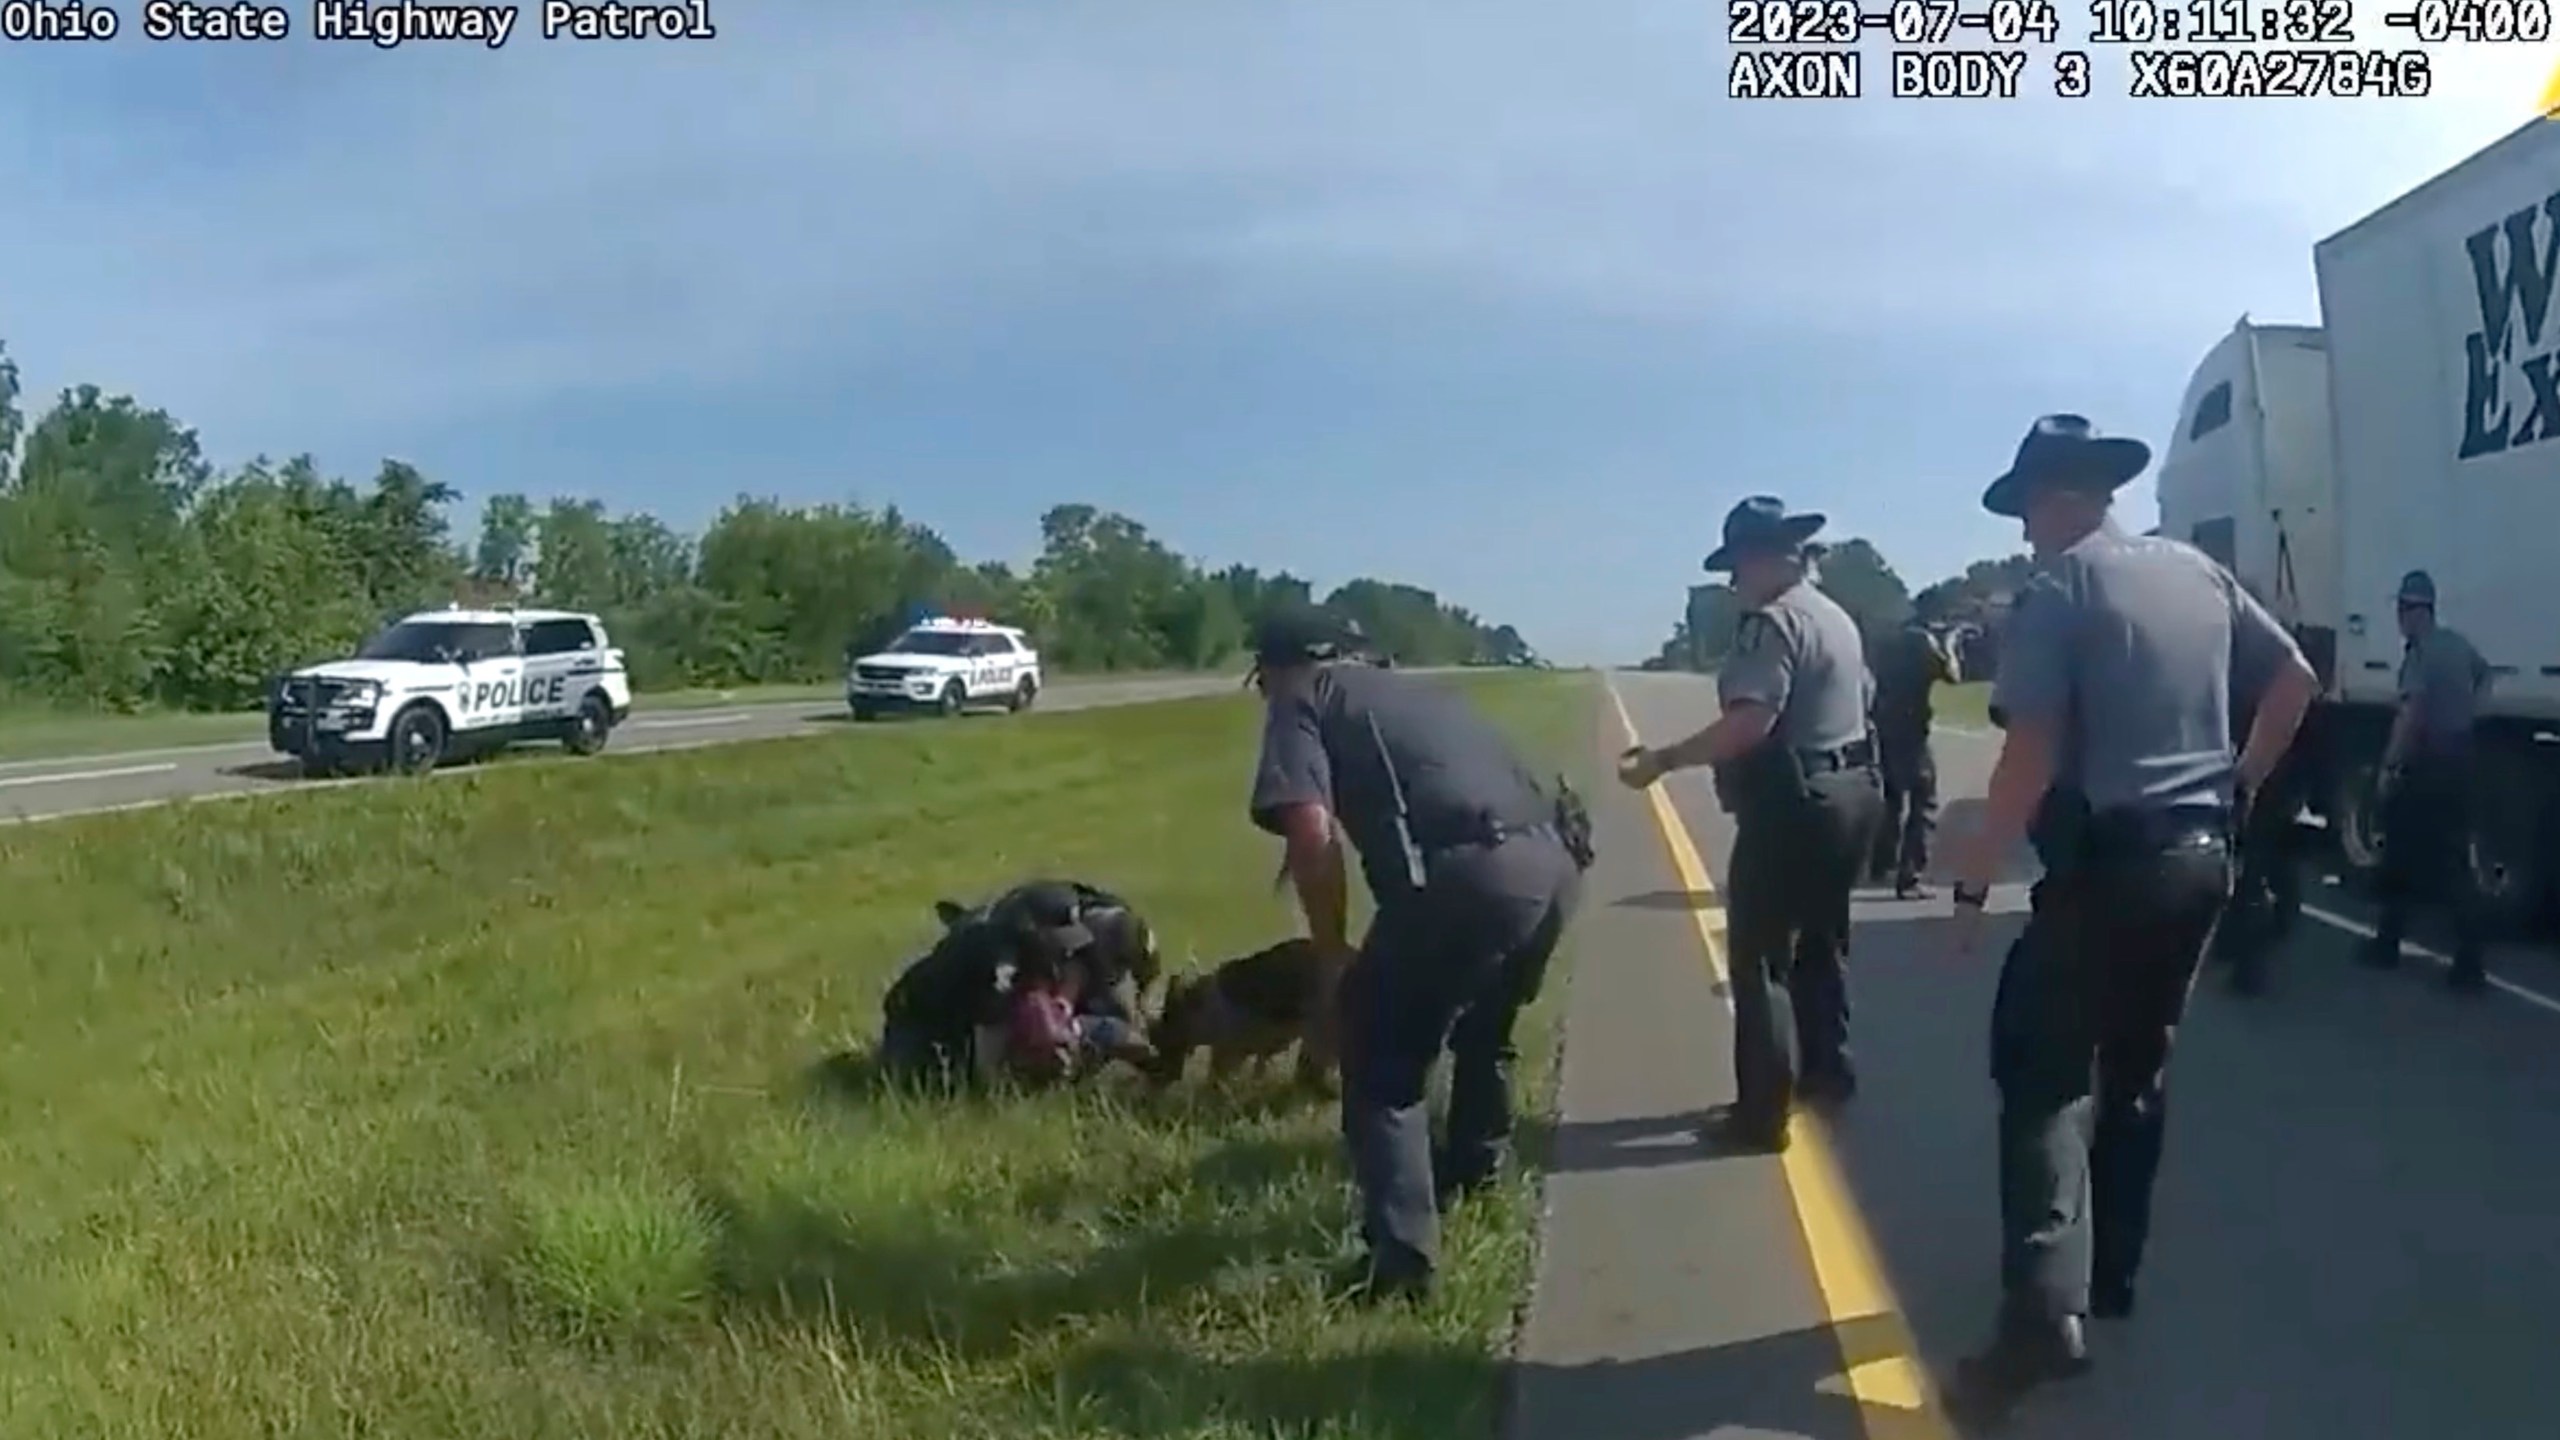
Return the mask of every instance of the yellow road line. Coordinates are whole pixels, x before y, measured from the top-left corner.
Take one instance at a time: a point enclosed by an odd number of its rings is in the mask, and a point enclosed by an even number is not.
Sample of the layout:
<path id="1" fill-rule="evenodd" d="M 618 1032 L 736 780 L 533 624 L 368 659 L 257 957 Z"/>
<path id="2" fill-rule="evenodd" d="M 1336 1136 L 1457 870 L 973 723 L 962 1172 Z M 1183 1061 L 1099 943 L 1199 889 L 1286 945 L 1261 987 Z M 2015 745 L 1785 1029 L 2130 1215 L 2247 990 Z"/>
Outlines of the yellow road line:
<path id="1" fill-rule="evenodd" d="M 1799 1112 L 1791 1121 L 1791 1143 L 1781 1163 L 1830 1326 L 1841 1344 L 1845 1380 L 1869 1440 L 1952 1440 L 1956 1432 L 1939 1407 L 1869 1232 L 1857 1211 L 1824 1125 L 1815 1115 Z M 1680 819 L 1662 783 L 1645 790 L 1673 867 L 1684 887 L 1699 899 L 1690 909 L 1710 972 L 1731 998 L 1721 939 L 1722 905 L 1685 822 Z M 1606 689 L 1629 745 L 1642 743 L 1635 723 L 1615 685 Z"/>

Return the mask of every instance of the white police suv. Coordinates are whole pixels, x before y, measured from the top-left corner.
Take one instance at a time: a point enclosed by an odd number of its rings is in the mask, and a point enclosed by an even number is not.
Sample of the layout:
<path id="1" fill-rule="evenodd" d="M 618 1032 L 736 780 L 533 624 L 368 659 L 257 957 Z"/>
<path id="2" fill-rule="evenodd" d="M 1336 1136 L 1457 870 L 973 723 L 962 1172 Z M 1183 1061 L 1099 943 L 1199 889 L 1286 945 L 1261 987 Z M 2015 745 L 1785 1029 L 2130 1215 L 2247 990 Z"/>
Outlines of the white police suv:
<path id="1" fill-rule="evenodd" d="M 887 712 L 925 710 L 953 716 L 973 705 L 1001 704 L 1017 713 L 1033 706 L 1043 685 L 1039 654 L 1022 630 L 973 619 L 929 619 L 914 625 L 883 650 L 854 659 L 847 674 L 846 699 L 854 720 L 869 721 Z"/>
<path id="2" fill-rule="evenodd" d="M 448 758 L 502 748 L 520 740 L 559 740 L 572 754 L 595 754 L 631 709 L 631 693 L 623 657 L 595 615 L 549 610 L 449 610 L 410 614 L 366 642 L 353 658 L 299 669 L 279 679 L 269 697 L 270 747 L 300 759 L 307 774 L 382 768 L 420 774 Z"/>

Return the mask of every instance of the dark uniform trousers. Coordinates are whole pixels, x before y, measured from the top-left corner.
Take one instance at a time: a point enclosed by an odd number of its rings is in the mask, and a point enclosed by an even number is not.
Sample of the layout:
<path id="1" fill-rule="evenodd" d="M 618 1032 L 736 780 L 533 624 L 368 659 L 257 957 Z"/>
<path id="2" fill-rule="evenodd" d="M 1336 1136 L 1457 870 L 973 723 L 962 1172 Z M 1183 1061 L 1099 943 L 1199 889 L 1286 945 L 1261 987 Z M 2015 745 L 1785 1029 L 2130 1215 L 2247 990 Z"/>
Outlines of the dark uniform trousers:
<path id="1" fill-rule="evenodd" d="M 2004 1320 L 2025 1326 L 2089 1312 L 2092 1288 L 2130 1290 L 2148 1238 L 2151 1197 L 2165 1138 L 2168 1065 L 2175 1033 L 2210 936 L 2232 890 L 2232 860 L 2225 812 L 2203 808 L 2170 812 L 2112 812 L 2046 853 L 2046 874 L 2033 888 L 2031 918 L 2003 964 L 1991 1024 L 1991 1074 L 2000 1092 L 1999 1152 Z"/>
<path id="2" fill-rule="evenodd" d="M 2298 817 L 2302 802 L 2301 765 L 2296 752 L 2289 752 L 2252 798 L 2239 830 L 2238 869 L 2231 900 L 2213 941 L 2216 954 L 2231 963 L 2234 982 L 2246 984 L 2261 979 L 2273 950 L 2298 916 L 2301 900 L 2297 865 Z"/>
<path id="3" fill-rule="evenodd" d="M 1850 932 L 1850 895 L 1872 850 L 1883 816 L 1882 784 L 1863 743 L 1793 769 L 1770 781 L 1741 783 L 1733 792 L 1736 833 L 1727 886 L 1728 943 L 1735 1014 L 1735 1120 L 1742 1129 L 1769 1132 L 1782 1127 L 1800 1080 L 1816 1075 L 1844 1081 L 1855 1077 L 1847 1036 L 1851 1009 L 1846 963 Z"/>
<path id="4" fill-rule="evenodd" d="M 1919 879 L 1927 870 L 1938 805 L 1937 780 L 1926 722 L 1915 725 L 1878 726 L 1877 735 L 1884 793 L 1884 818 L 1878 829 L 1871 871 L 1899 882 Z"/>
<path id="5" fill-rule="evenodd" d="M 2467 755 L 2417 757 L 2404 764 L 2399 785 L 2384 801 L 2382 853 L 2376 879 L 2380 909 L 2376 947 L 2395 950 L 2405 935 L 2407 913 L 2413 903 L 2431 900 L 2446 906 L 2456 927 L 2456 968 L 2475 971 L 2481 964 L 2481 916 L 2470 860 L 2472 766 Z"/>
<path id="6" fill-rule="evenodd" d="M 1362 1196 L 1362 1230 L 1378 1273 L 1396 1278 L 1428 1274 L 1438 1262 L 1439 1190 L 1489 1180 L 1499 1167 L 1514 1127 L 1511 1093 L 1517 1017 L 1539 994 L 1550 959 L 1579 899 L 1580 873 L 1554 833 L 1541 828 L 1492 845 L 1470 845 L 1431 853 L 1420 889 L 1383 901 L 1340 985 L 1343 1030 L 1341 1122 L 1353 1176 Z M 1429 1072 L 1444 1047 L 1453 1057 L 1445 1145 L 1435 1165 L 1426 1095 Z"/>

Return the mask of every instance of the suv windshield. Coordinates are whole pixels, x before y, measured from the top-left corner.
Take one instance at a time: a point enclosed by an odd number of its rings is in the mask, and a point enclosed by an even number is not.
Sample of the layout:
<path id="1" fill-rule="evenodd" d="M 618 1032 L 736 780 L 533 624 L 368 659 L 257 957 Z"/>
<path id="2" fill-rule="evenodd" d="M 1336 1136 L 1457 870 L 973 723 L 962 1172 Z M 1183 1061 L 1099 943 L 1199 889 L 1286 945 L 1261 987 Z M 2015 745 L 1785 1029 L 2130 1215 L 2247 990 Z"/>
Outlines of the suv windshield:
<path id="1" fill-rule="evenodd" d="M 910 630 L 889 645 L 883 653 L 947 656 L 961 656 L 967 654 L 974 636 L 966 632 Z"/>
<path id="2" fill-rule="evenodd" d="M 508 627 L 482 624 L 407 621 L 395 624 L 366 643 L 356 654 L 358 659 L 432 663 L 451 656 L 476 660 L 507 652 L 513 646 Z"/>

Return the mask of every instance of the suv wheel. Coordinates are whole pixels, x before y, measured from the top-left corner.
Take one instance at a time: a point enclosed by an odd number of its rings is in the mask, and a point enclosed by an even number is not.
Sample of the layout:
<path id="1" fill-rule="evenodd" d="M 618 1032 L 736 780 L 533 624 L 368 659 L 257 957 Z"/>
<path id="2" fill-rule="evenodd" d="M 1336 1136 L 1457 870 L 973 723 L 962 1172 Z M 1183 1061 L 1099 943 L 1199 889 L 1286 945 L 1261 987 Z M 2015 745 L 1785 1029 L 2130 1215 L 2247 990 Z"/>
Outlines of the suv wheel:
<path id="1" fill-rule="evenodd" d="M 961 680 L 955 678 L 947 682 L 940 695 L 938 705 L 939 713 L 945 717 L 956 717 L 962 714 L 967 702 L 966 688 Z"/>
<path id="2" fill-rule="evenodd" d="M 610 705 L 601 693 L 591 691 L 582 702 L 576 714 L 571 720 L 563 739 L 564 748 L 570 753 L 582 756 L 593 755 L 605 749 L 613 724 Z"/>
<path id="3" fill-rule="evenodd" d="M 403 775 L 424 774 L 434 769 L 444 758 L 450 736 L 441 714 L 432 705 L 418 704 L 401 711 L 395 718 L 388 734 L 387 759 L 390 770 Z"/>
<path id="4" fill-rule="evenodd" d="M 1026 675 L 1018 683 L 1009 701 L 1009 707 L 1013 712 L 1018 713 L 1028 710 L 1034 705 L 1038 692 L 1038 684 L 1034 678 Z"/>

